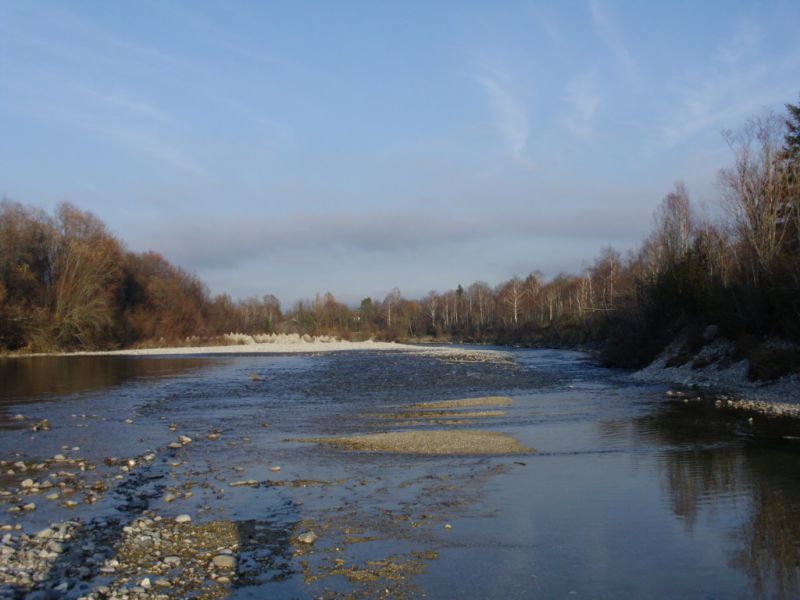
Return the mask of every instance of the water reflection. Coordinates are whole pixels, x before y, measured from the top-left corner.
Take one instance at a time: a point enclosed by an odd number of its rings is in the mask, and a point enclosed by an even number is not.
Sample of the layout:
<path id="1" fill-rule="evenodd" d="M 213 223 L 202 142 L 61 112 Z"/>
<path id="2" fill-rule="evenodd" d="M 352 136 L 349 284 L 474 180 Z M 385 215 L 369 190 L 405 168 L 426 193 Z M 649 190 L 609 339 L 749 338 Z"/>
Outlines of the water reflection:
<path id="1" fill-rule="evenodd" d="M 133 379 L 152 378 L 176 375 L 207 366 L 218 359 L 203 358 L 96 356 L 71 356 L 67 357 L 40 357 L 0 358 L 0 406 L 23 402 L 34 402 L 54 397 L 98 390 L 119 385 Z"/>
<path id="2" fill-rule="evenodd" d="M 659 455 L 659 465 L 672 512 L 692 531 L 702 522 L 708 526 L 729 528 L 732 542 L 729 564 L 747 574 L 753 596 L 767 598 L 800 598 L 800 496 L 800 467 L 797 460 L 797 443 L 784 437 L 797 435 L 798 423 L 775 419 L 757 419 L 752 425 L 740 414 L 719 411 L 702 404 L 669 403 L 653 415 L 637 420 L 638 434 L 647 441 L 665 447 Z"/>

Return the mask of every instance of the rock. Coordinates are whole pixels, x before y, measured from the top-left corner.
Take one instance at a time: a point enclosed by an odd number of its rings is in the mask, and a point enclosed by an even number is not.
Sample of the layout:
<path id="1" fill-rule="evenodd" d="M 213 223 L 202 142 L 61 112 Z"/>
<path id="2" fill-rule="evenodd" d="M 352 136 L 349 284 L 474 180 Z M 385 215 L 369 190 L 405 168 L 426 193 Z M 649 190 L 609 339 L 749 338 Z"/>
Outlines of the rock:
<path id="1" fill-rule="evenodd" d="M 177 499 L 177 495 L 170 493 L 169 493 L 164 496 L 164 501 L 168 503 L 170 503 Z"/>
<path id="2" fill-rule="evenodd" d="M 220 434 L 218 433 L 211 433 L 207 435 L 207 439 L 213 441 L 215 441 L 219 439 L 220 438 Z"/>
<path id="3" fill-rule="evenodd" d="M 219 568 L 228 569 L 235 569 L 237 561 L 235 557 L 231 555 L 227 554 L 219 554 L 212 559 L 212 563 L 215 567 Z"/>
<path id="4" fill-rule="evenodd" d="M 275 472 L 279 472 L 281 469 L 281 467 L 279 466 L 274 466 L 270 468 L 270 471 Z"/>
<path id="5" fill-rule="evenodd" d="M 139 586 L 145 589 L 145 590 L 150 589 L 152 585 L 150 579 L 146 577 L 147 578 L 144 578 L 140 581 Z"/>
<path id="6" fill-rule="evenodd" d="M 192 438 L 189 437 L 184 435 L 180 435 L 178 439 L 181 444 L 183 445 L 187 445 L 191 443 L 192 443 Z"/>
<path id="7" fill-rule="evenodd" d="M 25 511 L 32 511 L 36 510 L 36 504 L 32 502 L 23 505 L 22 508 Z"/>
<path id="8" fill-rule="evenodd" d="M 446 529 L 452 529 L 452 525 L 449 523 L 447 523 L 442 526 Z"/>
<path id="9" fill-rule="evenodd" d="M 127 424 L 133 424 L 133 420 L 128 418 L 127 420 L 126 418 L 124 422 Z"/>
<path id="10" fill-rule="evenodd" d="M 318 537 L 313 531 L 307 531 L 297 536 L 297 540 L 302 543 L 310 545 L 315 543 Z"/>
<path id="11" fill-rule="evenodd" d="M 186 514 L 181 514 L 176 517 L 175 520 L 176 523 L 186 523 L 191 522 L 192 519 L 190 515 Z"/>
<path id="12" fill-rule="evenodd" d="M 181 564 L 181 560 L 180 557 L 176 556 L 167 556 L 163 559 L 163 563 L 167 565 L 172 567 L 177 566 Z"/>
<path id="13" fill-rule="evenodd" d="M 66 460 L 66 457 L 62 454 L 57 454 L 53 456 L 53 460 L 56 461 L 61 462 Z"/>
<path id="14" fill-rule="evenodd" d="M 12 419 L 12 420 L 17 421 L 21 421 L 25 420 L 25 416 L 20 413 L 17 413 Z"/>
<path id="15" fill-rule="evenodd" d="M 236 481 L 229 483 L 230 487 L 240 487 L 245 486 L 254 487 L 258 485 L 258 482 L 255 480 L 244 480 L 240 481 Z"/>
<path id="16" fill-rule="evenodd" d="M 160 578 L 155 580 L 154 585 L 157 587 L 162 588 L 166 588 L 171 587 L 170 581 L 165 578 Z"/>
<path id="17" fill-rule="evenodd" d="M 179 449 L 183 446 L 178 442 L 172 442 L 167 446 L 171 449 Z"/>
<path id="18" fill-rule="evenodd" d="M 26 489 L 34 486 L 34 482 L 33 480 L 29 478 L 30 479 L 26 479 L 21 482 L 21 487 Z"/>

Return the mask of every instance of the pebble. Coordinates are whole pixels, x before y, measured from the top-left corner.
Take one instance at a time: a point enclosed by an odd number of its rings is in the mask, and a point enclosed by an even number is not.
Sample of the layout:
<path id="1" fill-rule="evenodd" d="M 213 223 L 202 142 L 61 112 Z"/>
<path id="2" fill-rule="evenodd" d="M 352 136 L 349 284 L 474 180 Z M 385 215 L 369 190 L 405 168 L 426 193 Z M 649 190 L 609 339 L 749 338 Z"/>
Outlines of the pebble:
<path id="1" fill-rule="evenodd" d="M 36 504 L 32 502 L 23 505 L 22 508 L 25 511 L 32 511 L 36 510 Z"/>
<path id="2" fill-rule="evenodd" d="M 227 569 L 234 569 L 236 566 L 236 558 L 229 554 L 219 554 L 212 559 L 212 563 L 215 567 Z"/>
<path id="3" fill-rule="evenodd" d="M 181 514 L 176 517 L 175 520 L 176 523 L 186 523 L 191 522 L 192 519 L 190 515 L 186 514 Z"/>
<path id="4" fill-rule="evenodd" d="M 308 545 L 314 544 L 318 537 L 313 531 L 309 531 L 301 534 L 296 537 L 298 541 L 304 544 L 310 544 Z"/>
<path id="5" fill-rule="evenodd" d="M 187 445 L 191 443 L 192 443 L 192 438 L 189 437 L 184 435 L 180 435 L 178 439 L 181 444 L 183 445 Z"/>
<path id="6" fill-rule="evenodd" d="M 449 523 L 447 523 L 442 526 L 446 529 L 452 529 L 452 525 Z"/>
<path id="7" fill-rule="evenodd" d="M 279 466 L 274 466 L 270 468 L 270 471 L 275 472 L 279 472 L 281 469 L 281 467 Z"/>
<path id="8" fill-rule="evenodd" d="M 258 482 L 255 480 L 243 480 L 239 481 L 235 481 L 230 483 L 230 487 L 240 487 L 245 486 L 254 487 L 258 485 Z"/>

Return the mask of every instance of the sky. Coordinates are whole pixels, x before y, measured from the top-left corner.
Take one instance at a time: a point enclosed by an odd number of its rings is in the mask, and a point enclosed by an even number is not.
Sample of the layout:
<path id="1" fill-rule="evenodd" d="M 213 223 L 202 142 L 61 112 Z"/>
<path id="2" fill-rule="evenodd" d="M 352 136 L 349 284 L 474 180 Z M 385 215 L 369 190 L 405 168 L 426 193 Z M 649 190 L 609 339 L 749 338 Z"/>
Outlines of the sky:
<path id="1" fill-rule="evenodd" d="M 609 243 L 624 253 L 637 247 L 650 231 L 654 209 L 677 181 L 684 181 L 694 204 L 712 210 L 719 197 L 716 175 L 732 158 L 721 131 L 739 128 L 749 118 L 800 100 L 800 2 L 567 0 L 550 2 L 386 1 L 294 2 L 44 1 L 0 0 L 0 196 L 50 210 L 65 200 L 95 214 L 133 251 L 153 250 L 203 279 L 214 293 L 228 292 L 236 299 L 273 293 L 285 304 L 328 291 L 350 304 L 366 296 L 381 298 L 395 286 L 408 298 L 484 280 L 492 285 L 539 269 L 547 276 L 582 270 Z"/>

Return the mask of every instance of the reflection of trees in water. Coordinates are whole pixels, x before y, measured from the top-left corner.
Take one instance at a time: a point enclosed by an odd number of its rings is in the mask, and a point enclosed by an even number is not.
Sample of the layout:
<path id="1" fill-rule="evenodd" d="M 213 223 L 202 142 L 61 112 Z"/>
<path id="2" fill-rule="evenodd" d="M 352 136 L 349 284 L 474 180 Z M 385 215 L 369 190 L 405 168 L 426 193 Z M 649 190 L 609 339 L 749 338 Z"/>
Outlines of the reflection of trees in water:
<path id="1" fill-rule="evenodd" d="M 766 456 L 760 452 L 755 456 L 749 458 L 751 474 L 759 478 L 751 488 L 752 494 L 750 519 L 744 524 L 742 548 L 736 552 L 730 564 L 747 572 L 755 591 L 760 595 L 781 598 L 794 598 L 800 594 L 800 583 L 798 579 L 800 564 L 800 495 L 798 491 L 798 468 L 791 463 L 796 461 L 796 455 L 778 460 L 773 456 Z"/>
<path id="2" fill-rule="evenodd" d="M 695 526 L 700 508 L 714 506 L 709 503 L 711 498 L 723 495 L 729 496 L 735 494 L 742 483 L 737 477 L 742 467 L 742 461 L 738 451 L 730 448 L 665 453 L 662 463 L 665 471 L 665 483 L 674 514 L 681 518 L 687 530 L 692 530 Z"/>
<path id="3" fill-rule="evenodd" d="M 12 402 L 40 401 L 43 397 L 66 395 L 97 390 L 119 385 L 131 379 L 148 378 L 174 375 L 207 366 L 211 362 L 203 358 L 126 357 L 116 356 L 72 356 L 68 357 L 26 357 L 0 359 L 0 381 L 5 382 L 0 391 L 0 404 Z"/>
<path id="4" fill-rule="evenodd" d="M 768 423 L 769 431 L 754 430 L 755 436 L 748 439 L 736 434 L 741 425 L 742 417 L 719 412 L 702 405 L 670 404 L 658 412 L 637 422 L 637 434 L 649 442 L 669 447 L 659 456 L 664 475 L 664 485 L 673 513 L 682 520 L 689 531 L 693 529 L 701 512 L 719 509 L 722 498 L 740 498 L 748 504 L 749 512 L 733 538 L 739 546 L 732 554 L 730 565 L 747 573 L 754 594 L 760 597 L 790 598 L 800 595 L 800 472 L 795 449 L 776 436 L 780 426 L 774 422 Z"/>

